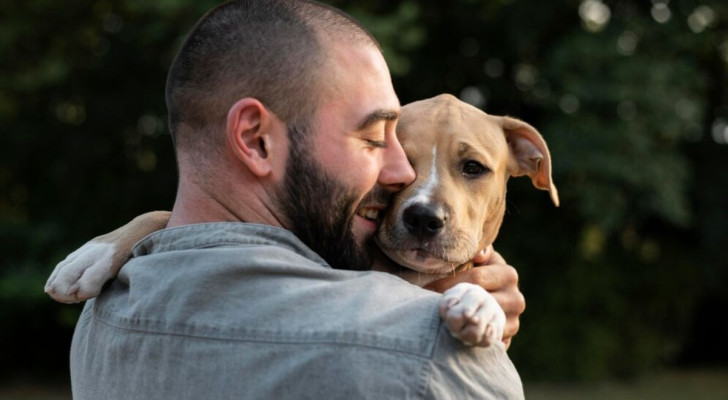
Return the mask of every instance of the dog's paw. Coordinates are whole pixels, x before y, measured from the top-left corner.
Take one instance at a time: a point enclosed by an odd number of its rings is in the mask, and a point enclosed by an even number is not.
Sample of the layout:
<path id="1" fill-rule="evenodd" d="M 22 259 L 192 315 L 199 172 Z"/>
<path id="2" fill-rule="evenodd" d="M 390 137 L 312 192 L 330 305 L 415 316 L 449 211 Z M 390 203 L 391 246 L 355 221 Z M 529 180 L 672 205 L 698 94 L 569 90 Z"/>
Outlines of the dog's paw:
<path id="1" fill-rule="evenodd" d="M 440 302 L 440 314 L 452 335 L 467 345 L 474 345 L 486 347 L 501 340 L 506 322 L 505 314 L 493 296 L 480 286 L 468 283 L 460 283 L 444 292 Z"/>
<path id="2" fill-rule="evenodd" d="M 116 276 L 118 269 L 114 262 L 117 251 L 112 243 L 99 242 L 92 240 L 70 254 L 55 267 L 45 286 L 45 290 L 54 300 L 64 303 L 75 303 L 93 298 L 99 294 L 105 282 Z"/>

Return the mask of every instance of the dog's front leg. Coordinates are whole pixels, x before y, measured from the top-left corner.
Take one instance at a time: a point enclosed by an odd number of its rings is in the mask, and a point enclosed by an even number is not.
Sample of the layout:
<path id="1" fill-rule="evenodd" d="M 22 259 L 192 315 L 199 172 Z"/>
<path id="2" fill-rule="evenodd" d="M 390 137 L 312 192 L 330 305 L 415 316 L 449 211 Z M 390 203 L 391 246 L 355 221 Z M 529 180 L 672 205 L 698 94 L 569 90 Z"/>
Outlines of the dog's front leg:
<path id="1" fill-rule="evenodd" d="M 493 296 L 480 286 L 468 283 L 460 283 L 444 292 L 440 302 L 440 314 L 453 336 L 461 340 L 467 345 L 474 345 L 486 347 L 501 340 L 505 326 L 506 320 L 505 314 Z"/>
<path id="2" fill-rule="evenodd" d="M 155 211 L 138 216 L 130 222 L 110 233 L 96 237 L 69 255 L 55 267 L 45 286 L 45 292 L 57 301 L 65 303 L 74 303 L 86 300 L 98 295 L 106 282 L 117 275 L 120 268 L 131 256 L 132 248 L 135 243 L 151 233 L 166 227 L 170 213 L 163 211 Z"/>

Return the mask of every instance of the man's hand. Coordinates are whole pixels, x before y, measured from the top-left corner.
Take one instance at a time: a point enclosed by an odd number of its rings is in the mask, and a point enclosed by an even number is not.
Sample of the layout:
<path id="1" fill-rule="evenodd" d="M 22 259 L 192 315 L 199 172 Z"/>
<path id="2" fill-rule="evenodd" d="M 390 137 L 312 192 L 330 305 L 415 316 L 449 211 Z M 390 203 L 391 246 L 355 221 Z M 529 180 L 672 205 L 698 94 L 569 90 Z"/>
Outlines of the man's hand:
<path id="1" fill-rule="evenodd" d="M 508 348 L 514 335 L 518 332 L 520 324 L 519 317 L 524 311 L 526 306 L 525 299 L 518 287 L 518 275 L 515 268 L 507 264 L 503 257 L 490 246 L 478 254 L 473 260 L 475 267 L 454 276 L 445 277 L 427 284 L 425 288 L 442 293 L 457 284 L 463 282 L 475 284 L 482 287 L 494 297 L 503 310 L 506 316 L 506 324 L 502 340 Z"/>

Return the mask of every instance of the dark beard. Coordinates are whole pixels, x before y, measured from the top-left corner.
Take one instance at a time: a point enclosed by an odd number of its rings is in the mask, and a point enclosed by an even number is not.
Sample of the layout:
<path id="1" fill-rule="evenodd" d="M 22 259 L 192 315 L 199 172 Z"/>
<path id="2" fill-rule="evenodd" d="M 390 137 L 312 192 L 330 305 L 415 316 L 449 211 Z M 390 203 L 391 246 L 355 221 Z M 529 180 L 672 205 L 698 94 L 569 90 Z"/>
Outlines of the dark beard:
<path id="1" fill-rule="evenodd" d="M 369 270 L 373 260 L 366 248 L 357 244 L 352 231 L 352 227 L 357 197 L 343 184 L 328 175 L 310 155 L 302 134 L 289 128 L 290 147 L 285 178 L 278 192 L 279 205 L 288 219 L 289 229 L 305 244 L 318 254 L 333 268 L 351 270 Z"/>

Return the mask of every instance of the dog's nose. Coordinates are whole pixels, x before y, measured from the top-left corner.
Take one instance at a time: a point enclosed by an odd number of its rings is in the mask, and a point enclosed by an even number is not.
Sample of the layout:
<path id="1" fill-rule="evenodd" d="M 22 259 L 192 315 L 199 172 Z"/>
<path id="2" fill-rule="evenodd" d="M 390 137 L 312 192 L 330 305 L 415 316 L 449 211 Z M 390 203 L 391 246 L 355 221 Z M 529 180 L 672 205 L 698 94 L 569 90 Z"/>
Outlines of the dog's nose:
<path id="1" fill-rule="evenodd" d="M 403 212 L 403 221 L 406 228 L 411 234 L 420 239 L 426 239 L 434 236 L 444 229 L 445 213 L 441 206 L 432 204 L 428 205 L 417 203 L 406 208 Z"/>

